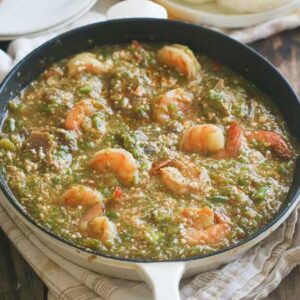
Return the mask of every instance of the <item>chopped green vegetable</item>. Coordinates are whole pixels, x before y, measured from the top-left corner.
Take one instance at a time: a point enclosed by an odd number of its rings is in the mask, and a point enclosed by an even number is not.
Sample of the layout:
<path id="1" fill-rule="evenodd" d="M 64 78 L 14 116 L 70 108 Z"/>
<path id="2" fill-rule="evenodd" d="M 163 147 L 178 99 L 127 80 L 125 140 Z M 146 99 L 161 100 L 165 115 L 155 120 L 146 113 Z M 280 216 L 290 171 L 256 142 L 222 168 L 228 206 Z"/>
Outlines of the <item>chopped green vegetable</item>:
<path id="1" fill-rule="evenodd" d="M 91 249 L 95 249 L 99 248 L 99 240 L 90 238 L 88 238 L 83 240 L 82 239 L 82 244 L 86 247 Z"/>
<path id="2" fill-rule="evenodd" d="M 150 107 L 147 103 L 146 105 L 142 105 L 136 108 L 135 111 L 137 113 L 138 117 L 144 118 L 148 118 L 149 117 Z"/>
<path id="3" fill-rule="evenodd" d="M 25 108 L 25 104 L 21 102 L 22 101 L 15 99 L 17 100 L 12 100 L 8 102 L 8 108 L 12 111 L 18 112 L 23 110 Z"/>
<path id="4" fill-rule="evenodd" d="M 93 125 L 97 130 L 102 131 L 103 131 L 105 127 L 105 123 L 101 115 L 99 114 L 94 114 L 92 117 L 92 121 Z"/>
<path id="5" fill-rule="evenodd" d="M 0 141 L 0 148 L 10 151 L 15 151 L 16 149 L 15 145 L 8 139 L 6 138 L 2 138 Z"/>
<path id="6" fill-rule="evenodd" d="M 176 113 L 178 109 L 177 108 L 176 104 L 172 103 L 171 102 L 168 106 L 168 108 L 172 113 Z"/>
<path id="7" fill-rule="evenodd" d="M 130 241 L 132 239 L 132 235 L 129 233 L 122 233 L 121 235 L 122 239 L 124 239 L 126 241 Z"/>
<path id="8" fill-rule="evenodd" d="M 85 145 L 85 148 L 89 149 L 93 149 L 95 146 L 94 142 L 90 141 L 86 141 L 88 142 L 85 142 L 84 147 Z"/>
<path id="9" fill-rule="evenodd" d="M 16 123 L 15 119 L 11 118 L 10 117 L 7 121 L 7 125 L 10 132 L 14 132 L 16 129 Z"/>
<path id="10" fill-rule="evenodd" d="M 279 165 L 278 170 L 279 173 L 283 175 L 285 175 L 289 174 L 289 170 L 283 165 Z"/>
<path id="11" fill-rule="evenodd" d="M 249 182 L 248 178 L 240 176 L 239 178 L 238 176 L 238 180 L 237 180 L 239 185 L 244 186 L 248 185 L 249 183 Z"/>
<path id="12" fill-rule="evenodd" d="M 225 203 L 230 199 L 226 196 L 219 195 L 215 195 L 211 197 L 211 200 L 214 202 L 221 203 Z"/>
<path id="13" fill-rule="evenodd" d="M 178 233 L 180 229 L 178 224 L 170 223 L 166 226 L 166 230 L 168 233 L 173 235 L 178 234 Z"/>
<path id="14" fill-rule="evenodd" d="M 153 214 L 153 218 L 156 223 L 159 224 L 166 223 L 170 223 L 172 219 L 172 216 L 168 214 L 162 212 L 158 212 L 158 213 Z"/>
<path id="15" fill-rule="evenodd" d="M 116 220 L 118 217 L 117 213 L 114 211 L 111 210 L 106 212 L 106 216 L 111 220 Z"/>
<path id="16" fill-rule="evenodd" d="M 66 164 L 70 164 L 72 161 L 72 156 L 69 152 L 69 148 L 67 146 L 61 145 L 57 148 L 57 149 L 52 155 L 53 159 L 59 163 Z"/>
<path id="17" fill-rule="evenodd" d="M 120 141 L 120 146 L 122 146 L 128 151 L 132 153 L 135 158 L 139 158 L 143 156 L 144 155 L 143 142 L 147 141 L 147 136 L 138 131 L 132 133 L 131 134 L 126 132 L 126 133 L 117 134 L 117 139 L 121 140 Z"/>
<path id="18" fill-rule="evenodd" d="M 152 163 L 150 161 L 146 160 L 144 162 L 143 160 L 140 166 L 141 170 L 144 170 L 149 171 L 151 168 Z"/>
<path id="19" fill-rule="evenodd" d="M 218 91 L 214 89 L 210 89 L 212 90 L 209 90 L 208 94 L 208 98 L 211 100 L 216 101 L 221 101 L 219 102 L 225 101 L 225 95 L 223 91 Z"/>
<path id="20" fill-rule="evenodd" d="M 52 178 L 52 182 L 56 184 L 57 184 L 61 183 L 61 176 L 57 175 L 56 176 Z"/>
<path id="21" fill-rule="evenodd" d="M 40 110 L 42 113 L 49 114 L 53 114 L 55 110 L 54 111 L 54 107 L 50 104 L 42 104 L 41 108 L 40 106 Z"/>
<path id="22" fill-rule="evenodd" d="M 159 231 L 155 232 L 156 231 L 152 231 L 148 232 L 148 234 L 146 234 L 147 239 L 150 243 L 157 244 L 158 244 L 163 241 L 164 235 L 164 233 Z"/>
<path id="23" fill-rule="evenodd" d="M 85 86 L 84 86 L 79 89 L 80 93 L 87 94 L 91 93 L 93 89 L 91 86 L 87 85 Z"/>
<path id="24" fill-rule="evenodd" d="M 243 217 L 239 220 L 239 224 L 243 227 L 247 227 L 247 226 L 249 223 L 249 221 L 247 217 Z"/>
<path id="25" fill-rule="evenodd" d="M 268 195 L 268 191 L 269 191 L 267 187 L 263 187 L 261 188 L 255 193 L 254 193 L 253 197 L 254 201 L 260 202 L 265 200 L 266 199 Z"/>

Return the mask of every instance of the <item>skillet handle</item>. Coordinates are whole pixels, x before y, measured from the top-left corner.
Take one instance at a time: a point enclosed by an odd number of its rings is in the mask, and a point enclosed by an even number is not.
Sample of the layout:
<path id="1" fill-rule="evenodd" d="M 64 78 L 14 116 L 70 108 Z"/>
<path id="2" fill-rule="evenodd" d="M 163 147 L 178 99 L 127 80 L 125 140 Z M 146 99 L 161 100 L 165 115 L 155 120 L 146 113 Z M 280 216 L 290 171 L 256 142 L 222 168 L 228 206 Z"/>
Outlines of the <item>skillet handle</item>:
<path id="1" fill-rule="evenodd" d="M 140 274 L 151 288 L 154 296 L 154 300 L 180 300 L 179 285 L 180 280 L 184 272 L 185 268 L 185 262 L 162 262 L 160 263 L 142 263 L 138 264 L 138 270 Z"/>

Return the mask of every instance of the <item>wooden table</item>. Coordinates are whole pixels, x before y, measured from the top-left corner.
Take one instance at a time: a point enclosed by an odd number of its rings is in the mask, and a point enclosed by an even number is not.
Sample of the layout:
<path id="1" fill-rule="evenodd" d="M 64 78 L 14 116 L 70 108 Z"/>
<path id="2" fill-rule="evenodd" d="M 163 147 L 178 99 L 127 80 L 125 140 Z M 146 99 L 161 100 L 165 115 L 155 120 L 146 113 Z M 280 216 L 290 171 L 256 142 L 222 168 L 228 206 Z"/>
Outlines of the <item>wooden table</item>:
<path id="1" fill-rule="evenodd" d="M 41 281 L 0 229 L 0 300 L 5 299 L 11 300 L 23 299 L 21 300 L 34 299 L 46 299 L 47 293 L 47 288 Z M 279 34 L 267 40 L 257 42 L 251 45 L 253 47 L 265 56 L 276 65 L 291 83 L 297 92 L 300 93 L 300 82 L 299 78 L 300 72 L 300 29 Z M 300 299 L 300 267 L 296 267 L 279 286 L 267 299 L 270 300 L 296 300 Z M 4 48 L 8 45 L 0 42 L 0 47 Z"/>

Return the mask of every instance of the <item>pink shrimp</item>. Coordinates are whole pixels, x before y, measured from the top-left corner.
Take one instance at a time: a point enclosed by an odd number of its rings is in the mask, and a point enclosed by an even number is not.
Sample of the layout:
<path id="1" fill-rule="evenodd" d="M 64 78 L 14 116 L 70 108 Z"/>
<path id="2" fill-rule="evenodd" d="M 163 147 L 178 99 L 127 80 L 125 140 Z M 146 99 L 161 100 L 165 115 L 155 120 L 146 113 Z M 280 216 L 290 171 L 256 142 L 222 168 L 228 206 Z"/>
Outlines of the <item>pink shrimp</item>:
<path id="1" fill-rule="evenodd" d="M 101 203 L 96 203 L 98 204 L 94 204 L 86 214 L 84 214 L 80 220 L 79 225 L 80 230 L 83 232 L 87 231 L 89 226 L 90 225 L 88 225 L 90 221 L 99 216 L 102 216 L 104 212 L 104 205 Z"/>
<path id="2" fill-rule="evenodd" d="M 192 80 L 196 79 L 199 75 L 200 69 L 200 65 L 198 61 L 191 50 L 187 47 L 179 44 L 172 45 L 165 46 L 158 51 L 158 58 L 160 62 L 168 66 L 175 68 L 179 72 L 188 77 L 188 79 Z"/>
<path id="3" fill-rule="evenodd" d="M 180 150 L 188 152 L 211 153 L 215 153 L 220 151 L 224 149 L 225 142 L 224 135 L 222 129 L 217 126 L 210 124 L 204 124 L 200 125 L 196 125 L 189 128 L 185 130 L 181 139 L 180 144 Z"/>
<path id="4" fill-rule="evenodd" d="M 119 179 L 123 184 L 128 185 L 133 184 L 134 180 L 138 174 L 138 170 L 136 162 L 131 153 L 123 149 L 118 149 L 108 148 L 97 152 L 94 156 L 89 162 L 90 166 L 99 171 L 102 172 L 106 170 L 110 170 L 116 173 L 116 174 Z"/>
<path id="5" fill-rule="evenodd" d="M 65 124 L 65 129 L 70 130 L 79 130 L 83 123 L 86 116 L 88 116 L 92 115 L 95 110 L 95 108 L 93 104 L 93 101 L 89 99 L 85 99 L 87 100 L 82 100 L 76 103 L 74 107 L 69 111 L 66 117 Z"/>
<path id="6" fill-rule="evenodd" d="M 158 163 L 154 163 L 150 171 L 150 175 L 161 174 L 161 179 L 165 186 L 171 191 L 176 194 L 183 195 L 191 194 L 193 192 L 198 192 L 204 190 L 206 186 L 209 181 L 209 178 L 207 170 L 203 168 L 199 168 L 192 164 L 185 164 L 182 162 L 175 159 L 170 159 L 163 162 Z"/>
<path id="7" fill-rule="evenodd" d="M 225 138 L 222 130 L 217 126 L 210 124 L 196 125 L 189 128 L 185 131 L 181 139 L 180 144 L 180 149 L 183 151 L 190 152 L 209 153 L 214 154 L 214 157 L 219 159 L 226 158 L 231 158 L 236 157 L 239 153 L 241 145 L 242 135 L 240 128 L 237 122 L 233 121 L 230 125 L 226 145 L 225 144 Z"/>
<path id="8" fill-rule="evenodd" d="M 162 124 L 169 120 L 172 115 L 173 111 L 173 109 L 183 111 L 187 110 L 190 107 L 192 99 L 192 95 L 186 92 L 182 89 L 181 88 L 177 88 L 169 91 L 160 97 L 160 98 L 157 104 L 155 105 L 153 113 L 154 118 L 158 123 Z"/>
<path id="9" fill-rule="evenodd" d="M 256 141 L 261 142 L 265 144 L 274 150 L 278 155 L 279 156 L 284 159 L 292 159 L 295 155 L 295 154 L 289 147 L 287 143 L 283 137 L 279 134 L 275 132 L 269 131 L 260 130 L 258 131 L 254 131 L 247 134 L 247 138 L 251 141 L 255 140 Z"/>
<path id="10" fill-rule="evenodd" d="M 187 232 L 186 236 L 187 242 L 191 245 L 214 245 L 218 244 L 224 240 L 231 230 L 229 225 L 227 224 L 215 224 L 205 230 L 191 230 Z"/>
<path id="11" fill-rule="evenodd" d="M 182 214 L 187 220 L 188 225 L 188 229 L 184 232 L 183 236 L 187 243 L 191 245 L 215 245 L 223 241 L 227 237 L 231 230 L 231 227 L 211 209 L 207 207 L 202 208 L 204 209 L 198 209 L 188 208 L 183 210 Z"/>
<path id="12" fill-rule="evenodd" d="M 117 231 L 115 225 L 108 218 L 104 216 L 105 208 L 103 203 L 103 199 L 101 194 L 95 190 L 89 187 L 77 185 L 72 187 L 68 190 L 61 196 L 60 201 L 62 204 L 74 207 L 79 206 L 83 206 L 90 207 L 86 213 L 80 218 L 78 226 L 81 233 L 88 236 L 98 238 L 102 243 L 106 245 L 110 245 L 113 241 L 117 235 Z"/>
<path id="13" fill-rule="evenodd" d="M 74 207 L 80 205 L 86 206 L 90 206 L 98 203 L 102 203 L 103 199 L 101 194 L 97 191 L 89 187 L 81 185 L 76 185 L 74 186 L 73 186 L 64 193 L 60 198 L 60 203 L 64 204 L 65 205 L 72 206 Z"/>
<path id="14" fill-rule="evenodd" d="M 114 240 L 117 236 L 117 230 L 115 224 L 109 220 L 106 216 L 100 216 L 93 218 L 88 224 L 88 232 L 89 236 L 91 236 L 97 238 L 103 243 L 108 246 L 112 244 Z"/>
<path id="15" fill-rule="evenodd" d="M 71 59 L 69 60 L 68 65 L 68 72 L 71 77 L 75 77 L 79 75 L 81 73 L 85 71 L 96 75 L 100 75 L 107 72 L 110 68 L 111 67 L 109 63 L 107 62 L 101 62 L 97 59 L 96 55 L 92 53 L 85 52 L 75 56 Z"/>

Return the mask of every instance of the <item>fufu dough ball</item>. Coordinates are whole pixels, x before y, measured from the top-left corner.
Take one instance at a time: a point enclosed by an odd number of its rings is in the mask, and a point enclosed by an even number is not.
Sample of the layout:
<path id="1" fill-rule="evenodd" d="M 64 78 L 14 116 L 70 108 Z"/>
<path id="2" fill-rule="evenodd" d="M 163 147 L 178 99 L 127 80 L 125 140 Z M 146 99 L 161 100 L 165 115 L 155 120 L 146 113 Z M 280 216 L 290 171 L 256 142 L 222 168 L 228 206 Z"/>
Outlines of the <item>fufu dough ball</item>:
<path id="1" fill-rule="evenodd" d="M 272 10 L 279 7 L 283 6 L 293 1 L 294 0 L 217 0 L 218 5 L 222 8 L 230 12 L 237 13 L 257 13 Z"/>
<path id="2" fill-rule="evenodd" d="M 194 4 L 200 4 L 208 2 L 214 2 L 217 0 L 181 0 L 187 2 Z"/>

